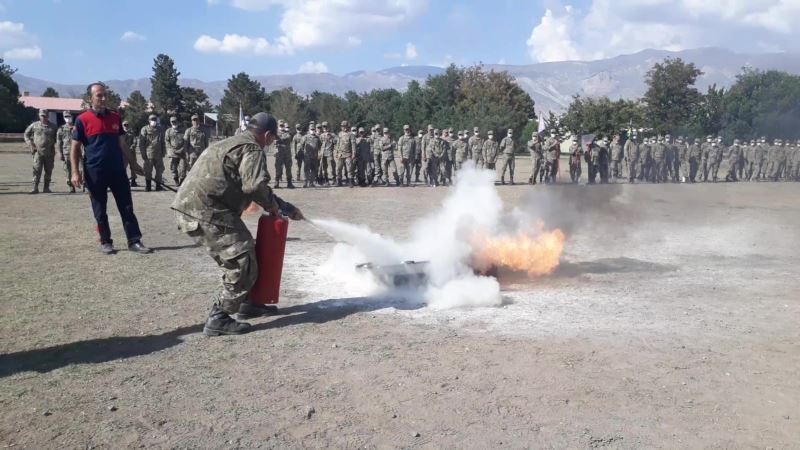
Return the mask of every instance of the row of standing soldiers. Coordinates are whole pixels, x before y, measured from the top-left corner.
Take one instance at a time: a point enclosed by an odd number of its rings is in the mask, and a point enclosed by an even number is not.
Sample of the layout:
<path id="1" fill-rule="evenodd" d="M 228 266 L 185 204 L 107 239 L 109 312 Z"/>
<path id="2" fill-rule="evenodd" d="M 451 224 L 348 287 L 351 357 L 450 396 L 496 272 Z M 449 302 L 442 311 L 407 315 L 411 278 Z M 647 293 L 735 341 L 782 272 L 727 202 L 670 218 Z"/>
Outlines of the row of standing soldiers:
<path id="1" fill-rule="evenodd" d="M 309 124 L 308 131 L 304 132 L 302 125 L 297 124 L 293 136 L 290 132 L 288 123 L 280 121 L 277 140 L 274 145 L 275 161 L 275 185 L 278 189 L 285 173 L 288 188 L 292 188 L 292 162 L 296 164 L 296 179 L 304 178 L 304 188 L 319 185 L 354 186 L 389 185 L 393 182 L 398 186 L 410 186 L 412 182 L 419 183 L 421 174 L 426 185 L 435 186 L 451 184 L 455 173 L 468 161 L 472 161 L 479 167 L 498 171 L 501 183 L 505 184 L 505 176 L 508 171 L 510 183 L 514 184 L 515 150 L 513 130 L 509 129 L 506 136 L 499 142 L 495 140 L 493 131 L 488 131 L 486 140 L 482 137 L 478 128 L 474 128 L 472 137 L 466 130 L 455 132 L 451 129 L 439 130 L 429 124 L 427 134 L 420 130 L 415 137 L 408 125 L 403 126 L 403 135 L 396 140 L 388 129 L 375 124 L 369 136 L 364 128 L 350 127 L 348 121 L 342 121 L 339 134 L 331 132 L 327 122 Z"/>
<path id="2" fill-rule="evenodd" d="M 572 181 L 577 183 L 580 179 L 582 159 L 586 162 L 589 170 L 589 184 L 595 183 L 599 175 L 600 183 L 607 183 L 610 178 L 619 179 L 627 178 L 628 182 L 685 182 L 750 181 L 768 180 L 772 181 L 787 180 L 800 181 L 800 140 L 793 144 L 777 138 L 771 145 L 764 136 L 759 141 L 753 140 L 745 143 L 735 138 L 731 146 L 725 146 L 721 137 L 707 136 L 704 143 L 679 137 L 673 142 L 670 135 L 645 138 L 640 144 L 638 135 L 634 133 L 626 142 L 622 143 L 619 136 L 615 135 L 610 143 L 607 138 L 592 141 L 585 150 L 574 137 L 570 150 L 570 172 Z M 719 172 L 724 165 L 728 165 L 724 173 Z"/>

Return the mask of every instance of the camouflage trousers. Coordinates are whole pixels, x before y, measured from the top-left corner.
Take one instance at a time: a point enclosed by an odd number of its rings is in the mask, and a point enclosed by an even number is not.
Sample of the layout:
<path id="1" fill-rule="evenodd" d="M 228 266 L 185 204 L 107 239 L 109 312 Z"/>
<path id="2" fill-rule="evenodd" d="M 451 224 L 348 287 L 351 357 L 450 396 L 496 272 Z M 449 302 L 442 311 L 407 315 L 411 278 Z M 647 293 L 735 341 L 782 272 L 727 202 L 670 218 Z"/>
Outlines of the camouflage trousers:
<path id="1" fill-rule="evenodd" d="M 336 158 L 336 178 L 337 182 L 341 183 L 345 181 L 354 180 L 355 176 L 355 168 L 352 157 L 349 155 L 344 155 Z"/>
<path id="2" fill-rule="evenodd" d="M 720 166 L 720 162 L 713 162 L 712 164 L 711 162 L 709 169 L 712 180 L 715 182 L 718 180 L 718 174 Z"/>
<path id="3" fill-rule="evenodd" d="M 452 181 L 452 164 L 450 160 L 447 156 L 439 158 L 439 171 L 440 183 L 445 184 Z"/>
<path id="4" fill-rule="evenodd" d="M 476 167 L 480 169 L 484 168 L 485 165 L 483 156 L 481 152 L 479 151 L 473 151 L 473 161 Z"/>
<path id="5" fill-rule="evenodd" d="M 730 162 L 728 168 L 725 179 L 727 181 L 739 181 L 738 175 L 738 164 L 735 162 Z"/>
<path id="6" fill-rule="evenodd" d="M 318 171 L 319 175 L 318 176 L 319 180 L 323 182 L 334 181 L 336 176 L 336 162 L 332 156 L 328 156 L 323 154 L 319 161 Z"/>
<path id="7" fill-rule="evenodd" d="M 439 161 L 437 157 L 431 155 L 426 161 L 426 167 L 427 179 L 430 185 L 438 185 L 439 169 Z"/>
<path id="8" fill-rule="evenodd" d="M 406 158 L 401 158 L 400 163 L 399 178 L 401 182 L 405 182 L 406 185 L 410 185 L 412 177 L 412 173 L 414 169 L 414 164 L 412 159 Z"/>
<path id="9" fill-rule="evenodd" d="M 63 168 L 66 178 L 66 183 L 68 187 L 72 187 L 71 178 L 71 162 L 69 157 L 66 157 L 63 162 Z M 83 169 L 82 164 L 78 164 L 78 170 L 83 176 Z"/>
<path id="10" fill-rule="evenodd" d="M 291 171 L 292 161 L 291 155 L 287 152 L 277 152 L 275 155 L 275 183 L 282 181 L 283 175 L 285 171 L 287 183 L 292 181 L 292 175 Z"/>
<path id="11" fill-rule="evenodd" d="M 413 166 L 415 178 L 415 181 L 418 182 L 420 181 L 420 174 L 422 170 L 422 163 L 421 158 L 419 154 L 417 154 L 413 162 Z"/>
<path id="12" fill-rule="evenodd" d="M 394 157 L 390 155 L 382 155 L 382 170 L 384 177 L 383 181 L 388 185 L 390 182 L 389 175 L 391 174 L 397 184 L 401 183 L 398 175 L 397 166 L 395 162 Z"/>
<path id="13" fill-rule="evenodd" d="M 629 176 L 629 182 L 632 183 L 635 181 L 638 175 L 639 165 L 639 158 L 635 159 L 629 159 L 628 162 L 629 170 L 628 168 Z"/>
<path id="14" fill-rule="evenodd" d="M 145 178 L 148 183 L 154 178 L 157 182 L 157 183 L 161 183 L 163 179 L 164 166 L 164 162 L 162 157 L 157 157 L 151 158 L 143 157 L 143 167 Z"/>
<path id="15" fill-rule="evenodd" d="M 179 227 L 198 244 L 203 245 L 222 272 L 220 292 L 216 297 L 216 302 L 222 310 L 229 314 L 237 313 L 241 302 L 246 299 L 258 276 L 258 267 L 255 249 L 255 241 L 244 223 L 239 218 L 232 228 L 203 222 L 193 222 L 191 218 L 184 220 L 178 219 Z"/>
<path id="16" fill-rule="evenodd" d="M 506 171 L 510 172 L 509 173 L 510 180 L 513 184 L 514 177 L 515 159 L 514 154 L 504 154 L 499 157 L 500 164 L 497 170 L 499 174 L 501 181 L 504 182 L 505 178 Z"/>
<path id="17" fill-rule="evenodd" d="M 699 166 L 699 172 L 698 176 L 700 177 L 700 181 L 705 182 L 709 181 L 708 180 L 709 172 L 710 167 L 707 160 L 706 159 L 702 159 Z"/>
<path id="18" fill-rule="evenodd" d="M 612 163 L 612 167 L 611 170 L 613 178 L 618 179 L 618 178 L 622 178 L 623 174 L 623 161 L 621 160 L 612 160 L 611 165 Z"/>
<path id="19" fill-rule="evenodd" d="M 43 172 L 44 174 L 44 185 L 47 186 L 50 184 L 54 165 L 55 155 L 43 155 L 38 152 L 33 154 L 33 168 L 32 172 L 33 176 L 32 180 L 34 185 L 38 186 L 40 182 Z"/>
<path id="20" fill-rule="evenodd" d="M 128 160 L 133 163 L 137 163 L 137 158 L 135 149 L 129 149 L 128 152 Z M 136 173 L 131 170 L 129 179 L 131 182 L 135 182 L 137 178 L 137 177 Z M 125 169 L 127 172 L 129 166 L 128 162 L 124 162 Z"/>
<path id="21" fill-rule="evenodd" d="M 296 168 L 296 174 L 295 178 L 299 181 L 301 178 L 301 174 L 305 174 L 303 167 L 305 159 L 302 151 L 297 153 L 294 157 Z"/>
<path id="22" fill-rule="evenodd" d="M 573 159 L 570 163 L 570 178 L 573 183 L 579 183 L 582 172 L 582 169 L 580 160 L 575 160 Z"/>
<path id="23" fill-rule="evenodd" d="M 187 172 L 189 172 L 199 157 L 202 153 L 203 152 L 192 151 L 188 156 L 188 163 Z"/>
<path id="24" fill-rule="evenodd" d="M 315 183 L 317 180 L 317 176 L 319 172 L 319 165 L 320 159 L 316 155 L 304 154 L 304 171 L 305 181 L 308 183 Z"/>
<path id="25" fill-rule="evenodd" d="M 174 181 L 179 185 L 186 177 L 187 171 L 188 159 L 185 153 L 180 154 L 171 156 L 170 159 L 170 170 Z"/>
<path id="26" fill-rule="evenodd" d="M 653 177 L 653 181 L 657 183 L 662 183 L 667 181 L 668 173 L 667 168 L 667 164 L 666 160 L 662 159 L 654 160 L 655 172 Z"/>

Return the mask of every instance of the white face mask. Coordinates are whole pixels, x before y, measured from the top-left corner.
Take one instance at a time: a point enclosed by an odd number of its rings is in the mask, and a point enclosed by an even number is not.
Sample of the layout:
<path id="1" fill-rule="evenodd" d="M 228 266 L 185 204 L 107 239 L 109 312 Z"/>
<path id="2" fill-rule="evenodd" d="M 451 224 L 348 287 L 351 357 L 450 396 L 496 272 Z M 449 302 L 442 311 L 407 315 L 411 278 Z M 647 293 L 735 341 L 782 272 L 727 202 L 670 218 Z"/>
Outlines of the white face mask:
<path id="1" fill-rule="evenodd" d="M 70 118 L 66 118 L 65 120 L 66 124 L 72 124 L 72 119 Z"/>
<path id="2" fill-rule="evenodd" d="M 154 120 L 153 120 L 149 122 L 150 124 L 150 126 L 155 127 L 157 124 L 158 123 Z"/>
<path id="3" fill-rule="evenodd" d="M 507 137 L 508 136 L 510 138 L 514 137 L 513 136 L 512 133 L 508 133 Z"/>
<path id="4" fill-rule="evenodd" d="M 177 123 L 173 123 L 172 125 L 171 123 L 171 127 L 174 129 L 177 129 L 178 128 L 178 124 Z"/>

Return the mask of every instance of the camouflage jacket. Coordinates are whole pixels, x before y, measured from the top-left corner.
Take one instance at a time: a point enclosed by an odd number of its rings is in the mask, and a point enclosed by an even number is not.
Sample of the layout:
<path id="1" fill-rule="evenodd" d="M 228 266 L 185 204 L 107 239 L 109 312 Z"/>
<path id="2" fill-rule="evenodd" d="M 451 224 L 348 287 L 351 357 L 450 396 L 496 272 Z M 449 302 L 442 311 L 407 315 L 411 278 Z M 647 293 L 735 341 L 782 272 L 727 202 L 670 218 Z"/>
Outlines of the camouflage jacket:
<path id="1" fill-rule="evenodd" d="M 381 150 L 382 160 L 385 162 L 394 159 L 395 155 L 395 151 L 397 148 L 397 144 L 392 138 L 382 137 L 379 144 Z"/>
<path id="2" fill-rule="evenodd" d="M 479 136 L 474 135 L 468 139 L 468 144 L 473 160 L 478 161 L 483 161 L 483 152 L 482 152 L 484 140 Z"/>
<path id="3" fill-rule="evenodd" d="M 208 139 L 202 128 L 198 126 L 199 127 L 191 127 L 186 130 L 184 136 L 187 152 L 199 155 L 208 147 Z"/>
<path id="4" fill-rule="evenodd" d="M 727 159 L 731 164 L 738 163 L 742 157 L 743 151 L 742 147 L 737 144 L 733 144 L 728 150 Z"/>
<path id="5" fill-rule="evenodd" d="M 269 187 L 270 176 L 267 167 L 266 155 L 250 132 L 237 135 L 216 143 L 207 149 L 197 160 L 194 166 L 179 189 L 171 206 L 172 209 L 183 214 L 178 217 L 179 226 L 184 233 L 196 230 L 199 222 L 210 223 L 221 227 L 246 229 L 240 216 L 252 201 L 265 209 L 279 208 L 284 213 L 291 214 L 294 207 L 278 198 Z"/>
<path id="6" fill-rule="evenodd" d="M 306 160 L 320 159 L 321 155 L 321 149 L 322 143 L 319 136 L 314 133 L 308 133 L 303 136 L 301 141 L 299 145 L 300 151 L 303 155 Z"/>
<path id="7" fill-rule="evenodd" d="M 291 156 L 290 150 L 290 146 L 292 139 L 291 134 L 285 131 L 278 131 L 275 141 L 276 156 L 279 156 L 285 158 Z"/>
<path id="8" fill-rule="evenodd" d="M 152 127 L 149 125 L 145 125 L 141 130 L 138 142 L 139 149 L 142 157 L 148 159 L 159 158 L 163 158 L 165 154 L 165 149 L 164 134 L 159 127 Z"/>
<path id="9" fill-rule="evenodd" d="M 50 123 L 44 124 L 40 120 L 29 125 L 24 132 L 24 137 L 25 143 L 29 146 L 33 146 L 38 154 L 44 156 L 48 156 L 55 155 L 55 147 L 57 136 L 57 129 Z"/>
<path id="10" fill-rule="evenodd" d="M 711 149 L 710 147 L 708 161 L 712 164 L 718 164 L 722 161 L 724 153 L 724 147 L 718 144 L 712 144 Z"/>
<path id="11" fill-rule="evenodd" d="M 300 132 L 296 132 L 292 138 L 290 149 L 292 157 L 296 159 L 303 159 L 303 149 L 301 145 L 304 135 Z"/>
<path id="12" fill-rule="evenodd" d="M 354 135 L 348 131 L 344 131 L 339 133 L 336 143 L 334 153 L 334 157 L 341 158 L 351 157 L 356 153 L 355 139 Z"/>
<path id="13" fill-rule="evenodd" d="M 128 146 L 129 152 L 136 152 L 138 149 L 138 135 L 130 129 L 123 135 L 123 139 L 126 145 Z"/>
<path id="14" fill-rule="evenodd" d="M 416 140 L 413 136 L 403 135 L 398 139 L 397 144 L 398 149 L 402 159 L 414 160 L 416 151 Z"/>
<path id="15" fill-rule="evenodd" d="M 72 138 L 71 138 L 74 126 L 68 124 L 64 124 L 58 129 L 56 139 L 56 148 L 60 156 L 66 160 L 70 159 L 71 143 Z"/>
<path id="16" fill-rule="evenodd" d="M 468 145 L 466 140 L 462 139 L 458 139 L 453 142 L 452 146 L 454 150 L 455 161 L 462 163 L 469 159 L 468 150 Z"/>
<path id="17" fill-rule="evenodd" d="M 330 132 L 323 132 L 321 136 L 319 136 L 321 143 L 321 148 L 322 156 L 327 157 L 333 157 L 334 149 L 336 142 L 336 138 L 334 134 Z"/>
<path id="18" fill-rule="evenodd" d="M 487 139 L 484 143 L 482 148 L 484 161 L 491 164 L 495 163 L 498 155 L 499 147 L 499 143 L 492 139 Z"/>
<path id="19" fill-rule="evenodd" d="M 535 141 L 532 139 L 527 142 L 527 147 L 530 154 L 534 159 L 541 158 L 543 157 L 543 150 L 542 145 L 540 141 Z"/>
<path id="20" fill-rule="evenodd" d="M 623 146 L 618 142 L 612 142 L 610 146 L 611 159 L 614 161 L 621 161 L 624 159 L 624 155 Z"/>
<path id="21" fill-rule="evenodd" d="M 547 162 L 553 162 L 559 159 L 560 155 L 560 142 L 555 138 L 551 137 L 546 139 L 543 145 L 543 149 L 545 158 Z"/>
<path id="22" fill-rule="evenodd" d="M 629 161 L 638 161 L 640 157 L 640 144 L 632 139 L 626 140 L 623 150 L 623 158 L 627 157 Z"/>
<path id="23" fill-rule="evenodd" d="M 170 127 L 164 132 L 164 141 L 168 157 L 178 157 L 184 154 L 185 146 L 184 134 L 179 131 L 178 129 Z"/>
<path id="24" fill-rule="evenodd" d="M 693 160 L 697 161 L 701 159 L 702 155 L 702 146 L 695 143 L 689 146 L 687 152 L 687 156 L 689 160 Z"/>
<path id="25" fill-rule="evenodd" d="M 435 136 L 429 132 L 422 137 L 422 147 L 421 147 L 423 159 L 427 159 L 432 156 L 433 156 L 432 151 L 432 143 L 434 142 Z"/>
<path id="26" fill-rule="evenodd" d="M 653 160 L 658 161 L 665 161 L 666 157 L 667 149 L 667 145 L 662 142 L 658 142 L 652 146 L 652 156 Z"/>
<path id="27" fill-rule="evenodd" d="M 513 156 L 515 152 L 515 147 L 513 139 L 509 137 L 504 137 L 500 143 L 500 151 L 506 156 Z"/>

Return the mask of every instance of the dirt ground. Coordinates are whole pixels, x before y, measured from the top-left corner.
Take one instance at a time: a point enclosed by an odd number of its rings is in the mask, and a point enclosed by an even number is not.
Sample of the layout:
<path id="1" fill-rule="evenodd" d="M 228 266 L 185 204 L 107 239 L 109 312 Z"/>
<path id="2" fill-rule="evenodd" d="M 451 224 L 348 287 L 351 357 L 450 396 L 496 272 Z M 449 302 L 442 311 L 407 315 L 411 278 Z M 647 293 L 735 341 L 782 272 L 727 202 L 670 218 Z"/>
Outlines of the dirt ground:
<path id="1" fill-rule="evenodd" d="M 30 158 L 12 151 L 19 144 L 0 144 L 0 297 L 0 447 L 33 448 L 800 448 L 800 232 L 800 184 L 790 183 L 497 187 L 508 207 L 550 201 L 551 217 L 569 236 L 561 265 L 553 276 L 534 280 L 502 273 L 504 307 L 435 311 L 421 305 L 383 299 L 349 297 L 340 280 L 322 279 L 315 270 L 330 254 L 334 241 L 306 223 L 290 224 L 280 316 L 254 320 L 255 332 L 239 337 L 206 338 L 200 330 L 219 276 L 211 259 L 177 230 L 168 207 L 173 194 L 134 192 L 135 207 L 148 245 L 157 251 L 148 257 L 123 251 L 109 257 L 99 253 L 87 194 L 69 195 L 57 160 L 55 194 L 29 196 Z M 279 193 L 312 216 L 365 224 L 385 235 L 404 236 L 416 217 L 438 208 L 447 188 L 281 189 Z M 120 221 L 112 202 L 109 215 L 118 247 L 125 247 Z M 518 160 L 518 172 L 526 173 L 526 159 Z"/>

